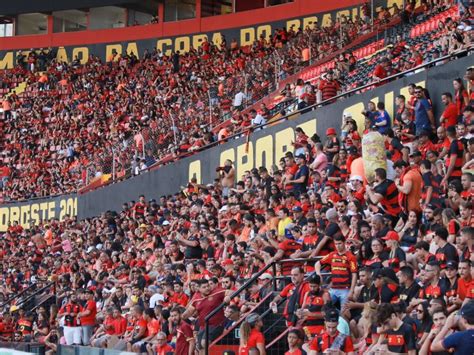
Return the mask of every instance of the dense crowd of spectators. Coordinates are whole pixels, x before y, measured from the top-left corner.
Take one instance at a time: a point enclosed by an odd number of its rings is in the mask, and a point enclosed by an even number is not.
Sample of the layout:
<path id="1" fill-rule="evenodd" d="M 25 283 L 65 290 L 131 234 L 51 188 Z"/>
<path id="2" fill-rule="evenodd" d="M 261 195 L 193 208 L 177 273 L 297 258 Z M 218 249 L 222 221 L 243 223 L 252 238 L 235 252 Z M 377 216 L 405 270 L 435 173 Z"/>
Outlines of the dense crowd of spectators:
<path id="1" fill-rule="evenodd" d="M 201 185 L 192 180 L 184 191 L 155 200 L 140 196 L 139 200 L 123 204 L 122 210 L 79 221 L 69 217 L 62 221 L 53 220 L 26 230 L 15 224 L 1 237 L 2 295 L 7 298 L 34 282 L 56 281 L 57 302 L 48 309 L 24 310 L 19 302 L 4 312 L 0 326 L 0 338 L 5 341 L 41 341 L 53 354 L 58 343 L 95 346 L 153 354 L 193 354 L 195 349 L 204 349 L 204 318 L 221 304 L 227 304 L 209 323 L 211 341 L 236 325 L 240 327 L 240 354 L 265 354 L 264 322 L 254 309 L 267 296 L 271 310 L 284 316 L 289 330 L 287 334 L 288 354 L 332 352 L 389 354 L 442 353 L 454 349 L 456 354 L 472 354 L 474 325 L 474 219 L 472 215 L 474 134 L 474 94 L 463 87 L 474 85 L 474 68 L 469 68 L 464 79 L 454 79 L 452 92 L 443 93 L 445 108 L 442 112 L 433 112 L 428 88 L 409 85 L 410 97 L 397 96 L 396 117 L 389 117 L 382 102 L 367 104 L 364 134 L 378 132 L 384 137 L 388 167 L 375 169 L 375 181 L 369 183 L 361 176 L 354 174 L 352 162 L 361 155 L 361 136 L 352 117 L 345 113 L 340 137 L 334 128 L 328 129 L 323 143 L 316 134 L 310 137 L 298 129 L 294 152 L 287 152 L 276 166 L 255 168 L 238 177 L 230 160 L 216 170 L 218 177 L 213 184 Z M 278 266 L 274 275 L 271 268 L 237 298 L 232 295 L 236 289 L 268 264 L 282 259 L 320 258 L 301 266 L 285 263 Z M 278 282 L 279 292 L 273 293 L 271 279 L 279 275 L 290 276 L 291 282 Z"/>
<path id="2" fill-rule="evenodd" d="M 234 124 L 215 135 L 211 130 L 225 115 L 242 110 L 246 104 L 271 92 L 277 82 L 350 43 L 358 36 L 371 30 L 369 11 L 366 4 L 362 16 L 353 18 L 343 16 L 324 27 L 314 24 L 312 28 L 277 29 L 268 39 L 261 37 L 250 46 L 240 47 L 234 38 L 229 42 L 223 37 L 219 45 L 205 41 L 199 49 L 188 52 L 166 55 L 158 50 L 145 51 L 139 59 L 136 53 L 121 54 L 113 52 L 106 64 L 92 54 L 83 65 L 77 57 L 68 63 L 58 61 L 54 50 L 33 51 L 28 55 L 17 55 L 18 67 L 5 72 L 4 82 L 13 75 L 24 79 L 30 84 L 22 95 L 13 94 L 2 100 L 3 113 L 1 142 L 2 156 L 0 169 L 3 200 L 8 201 L 53 195 L 74 191 L 89 183 L 89 172 L 99 175 L 111 173 L 114 158 L 116 171 L 136 174 L 159 161 L 170 161 L 185 153 L 193 151 L 259 121 L 252 121 L 251 115 L 234 115 Z M 392 17 L 387 9 L 381 9 L 385 15 L 376 18 L 376 23 L 385 23 Z M 269 120 L 269 109 L 262 107 L 258 116 Z M 287 98 L 296 98 L 298 88 L 286 91 Z M 355 60 L 346 55 L 344 61 Z"/>

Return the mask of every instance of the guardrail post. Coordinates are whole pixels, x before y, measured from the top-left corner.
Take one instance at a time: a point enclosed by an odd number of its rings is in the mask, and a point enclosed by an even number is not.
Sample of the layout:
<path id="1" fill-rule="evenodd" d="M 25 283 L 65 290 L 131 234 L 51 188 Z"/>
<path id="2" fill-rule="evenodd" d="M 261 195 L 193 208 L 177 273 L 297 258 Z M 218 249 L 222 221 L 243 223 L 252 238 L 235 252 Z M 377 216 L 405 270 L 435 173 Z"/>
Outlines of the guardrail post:
<path id="1" fill-rule="evenodd" d="M 209 355 L 209 323 L 206 319 L 205 324 L 205 355 Z"/>
<path id="2" fill-rule="evenodd" d="M 275 261 L 272 265 L 273 279 L 273 291 L 276 291 L 277 290 L 276 277 L 276 265 Z"/>

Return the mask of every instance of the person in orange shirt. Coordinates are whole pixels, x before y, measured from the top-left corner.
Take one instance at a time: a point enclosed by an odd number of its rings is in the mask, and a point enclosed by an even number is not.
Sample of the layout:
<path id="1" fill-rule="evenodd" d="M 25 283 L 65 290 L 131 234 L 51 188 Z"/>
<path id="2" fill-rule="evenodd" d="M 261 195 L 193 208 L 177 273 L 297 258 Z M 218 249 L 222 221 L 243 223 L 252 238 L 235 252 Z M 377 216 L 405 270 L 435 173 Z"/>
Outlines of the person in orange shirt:
<path id="1" fill-rule="evenodd" d="M 11 111 L 12 107 L 11 105 L 11 101 L 9 98 L 5 98 L 2 102 L 2 106 L 4 115 L 4 119 L 7 120 L 11 119 L 12 116 Z"/>
<path id="2" fill-rule="evenodd" d="M 147 322 L 146 329 L 147 327 L 146 333 L 146 337 L 139 341 L 134 343 L 131 350 L 137 353 L 142 353 L 147 352 L 148 347 L 156 343 L 155 339 L 157 335 L 161 330 L 162 327 L 160 322 L 155 318 L 155 314 L 153 309 L 149 308 L 144 311 L 143 315 L 143 319 Z"/>
<path id="3" fill-rule="evenodd" d="M 422 177 L 418 166 L 414 165 L 411 168 L 404 160 L 399 160 L 394 165 L 396 171 L 399 175 L 395 182 L 399 192 L 399 202 L 402 209 L 406 214 L 410 211 L 421 212 L 421 208 L 420 204 L 422 183 Z M 410 155 L 410 159 L 414 158 L 414 154 Z"/>

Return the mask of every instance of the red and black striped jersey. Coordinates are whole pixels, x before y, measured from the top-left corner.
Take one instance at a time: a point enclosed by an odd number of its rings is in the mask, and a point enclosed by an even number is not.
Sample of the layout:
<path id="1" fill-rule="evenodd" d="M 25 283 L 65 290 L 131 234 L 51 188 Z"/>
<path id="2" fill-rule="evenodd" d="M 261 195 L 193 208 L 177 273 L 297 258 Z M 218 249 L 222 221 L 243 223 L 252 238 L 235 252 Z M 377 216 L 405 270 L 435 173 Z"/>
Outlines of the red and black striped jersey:
<path id="1" fill-rule="evenodd" d="M 347 251 L 341 255 L 336 251 L 330 253 L 320 260 L 321 265 L 329 265 L 331 270 L 331 282 L 332 288 L 341 289 L 345 289 L 350 287 L 351 283 L 351 279 L 352 273 L 357 273 L 357 260 L 351 252 Z"/>

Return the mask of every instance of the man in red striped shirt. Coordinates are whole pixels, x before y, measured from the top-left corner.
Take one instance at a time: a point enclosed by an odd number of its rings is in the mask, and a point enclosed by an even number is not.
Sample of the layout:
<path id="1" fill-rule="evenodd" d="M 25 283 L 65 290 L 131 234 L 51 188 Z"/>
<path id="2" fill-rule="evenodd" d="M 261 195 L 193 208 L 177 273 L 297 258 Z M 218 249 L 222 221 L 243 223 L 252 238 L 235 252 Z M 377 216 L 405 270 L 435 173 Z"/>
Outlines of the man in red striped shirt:
<path id="1" fill-rule="evenodd" d="M 346 250 L 345 241 L 344 237 L 340 235 L 334 236 L 334 243 L 336 251 L 330 253 L 317 262 L 315 266 L 315 270 L 317 274 L 321 275 L 321 266 L 327 265 L 330 267 L 331 277 L 331 287 L 329 291 L 332 299 L 333 304 L 339 301 L 341 309 L 347 301 L 353 298 L 355 288 L 357 280 L 357 261 L 355 257 L 351 252 Z"/>

